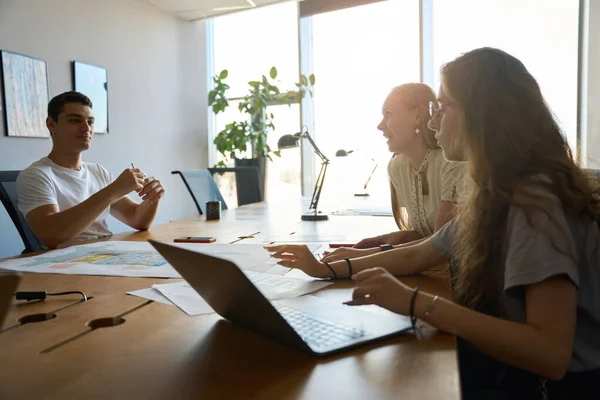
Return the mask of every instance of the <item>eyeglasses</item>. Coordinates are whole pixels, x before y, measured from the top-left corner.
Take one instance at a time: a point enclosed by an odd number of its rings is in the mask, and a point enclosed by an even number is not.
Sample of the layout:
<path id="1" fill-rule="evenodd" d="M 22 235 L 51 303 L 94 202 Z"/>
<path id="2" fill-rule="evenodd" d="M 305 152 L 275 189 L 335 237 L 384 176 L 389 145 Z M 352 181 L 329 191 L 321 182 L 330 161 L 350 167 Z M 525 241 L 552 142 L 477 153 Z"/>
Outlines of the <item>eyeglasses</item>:
<path id="1" fill-rule="evenodd" d="M 430 101 L 428 106 L 429 112 L 430 117 L 433 118 L 445 112 L 445 108 L 454 105 L 454 103 L 452 103 L 442 104 L 436 101 Z"/>

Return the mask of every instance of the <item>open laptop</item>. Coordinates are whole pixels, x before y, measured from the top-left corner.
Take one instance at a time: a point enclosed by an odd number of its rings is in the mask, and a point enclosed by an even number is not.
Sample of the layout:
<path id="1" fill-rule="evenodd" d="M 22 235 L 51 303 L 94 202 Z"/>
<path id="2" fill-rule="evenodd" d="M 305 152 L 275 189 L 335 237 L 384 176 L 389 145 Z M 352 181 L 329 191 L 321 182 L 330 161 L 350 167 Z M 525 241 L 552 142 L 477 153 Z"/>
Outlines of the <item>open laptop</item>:
<path id="1" fill-rule="evenodd" d="M 408 318 L 394 314 L 377 314 L 322 300 L 312 296 L 304 296 L 270 302 L 248 278 L 237 265 L 227 260 L 167 244 L 150 240 L 150 242 L 157 250 L 219 315 L 233 323 L 262 334 L 274 340 L 316 355 L 324 355 L 351 348 L 410 330 L 411 325 Z"/>
<path id="2" fill-rule="evenodd" d="M 16 273 L 8 273 L 0 272 L 0 331 L 7 313 L 10 306 L 15 292 L 21 278 L 20 274 Z"/>

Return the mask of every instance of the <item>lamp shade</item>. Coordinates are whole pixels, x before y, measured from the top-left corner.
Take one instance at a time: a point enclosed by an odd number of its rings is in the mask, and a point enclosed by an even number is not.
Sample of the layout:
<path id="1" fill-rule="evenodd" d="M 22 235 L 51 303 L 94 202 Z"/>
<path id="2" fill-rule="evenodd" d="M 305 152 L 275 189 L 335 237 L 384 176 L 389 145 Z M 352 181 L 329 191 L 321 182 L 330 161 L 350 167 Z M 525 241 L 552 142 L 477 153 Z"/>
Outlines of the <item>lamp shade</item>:
<path id="1" fill-rule="evenodd" d="M 350 155 L 350 154 L 354 152 L 354 150 L 352 150 L 348 151 L 343 149 L 340 149 L 336 151 L 336 157 L 346 157 Z"/>
<path id="2" fill-rule="evenodd" d="M 277 145 L 279 149 L 286 149 L 299 147 L 299 141 L 300 137 L 294 135 L 288 134 L 281 136 L 278 141 Z"/>

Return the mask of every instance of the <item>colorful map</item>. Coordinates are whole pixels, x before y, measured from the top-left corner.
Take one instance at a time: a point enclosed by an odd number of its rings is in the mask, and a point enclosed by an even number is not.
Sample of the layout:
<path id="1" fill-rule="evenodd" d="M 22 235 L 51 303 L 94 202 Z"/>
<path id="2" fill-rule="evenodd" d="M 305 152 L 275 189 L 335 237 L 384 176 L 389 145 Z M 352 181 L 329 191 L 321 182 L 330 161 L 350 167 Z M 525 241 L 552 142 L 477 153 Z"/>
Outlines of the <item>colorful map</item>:
<path id="1" fill-rule="evenodd" d="M 108 241 L 76 246 L 52 251 L 39 255 L 26 258 L 10 259 L 0 263 L 0 269 L 25 272 L 92 275 L 139 277 L 172 278 L 180 278 L 179 273 L 147 242 Z M 178 244 L 176 246 L 227 259 L 235 263 L 240 269 L 275 275 L 283 275 L 290 271 L 277 263 L 277 259 L 271 257 L 261 244 L 228 244 L 213 243 L 209 244 Z M 320 245 L 310 245 L 311 251 L 316 252 Z"/>
<path id="2" fill-rule="evenodd" d="M 117 266 L 129 265 L 155 267 L 160 267 L 167 264 L 167 261 L 161 256 L 155 252 L 110 251 L 111 246 L 104 246 L 104 248 L 96 248 L 92 249 L 81 247 L 76 247 L 75 252 L 60 256 L 44 255 L 37 257 L 32 263 L 21 265 L 24 267 L 29 267 L 38 266 L 50 263 L 54 264 L 71 263 L 87 263 L 101 265 L 119 265 Z"/>
<path id="3" fill-rule="evenodd" d="M 179 277 L 179 275 L 167 262 L 149 243 L 123 242 L 102 242 L 91 244 L 71 247 L 66 249 L 57 250 L 28 258 L 9 260 L 0 264 L 0 269 L 5 269 L 26 272 L 71 274 L 146 277 Z"/>

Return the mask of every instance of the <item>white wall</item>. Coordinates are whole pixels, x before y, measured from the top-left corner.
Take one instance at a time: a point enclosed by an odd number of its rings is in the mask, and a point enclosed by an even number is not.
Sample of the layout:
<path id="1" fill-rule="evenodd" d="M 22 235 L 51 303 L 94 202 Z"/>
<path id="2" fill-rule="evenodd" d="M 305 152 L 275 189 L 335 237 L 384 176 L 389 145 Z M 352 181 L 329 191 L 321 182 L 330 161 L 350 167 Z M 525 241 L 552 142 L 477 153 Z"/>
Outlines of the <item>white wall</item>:
<path id="1" fill-rule="evenodd" d="M 160 223 L 196 214 L 196 210 L 180 179 L 170 174 L 172 170 L 188 168 L 202 168 L 207 166 L 206 40 L 204 24 L 195 24 L 179 20 L 163 12 L 145 0 L 0 0 L 0 49 L 13 51 L 39 58 L 48 62 L 50 97 L 72 89 L 71 61 L 76 60 L 104 67 L 108 70 L 109 94 L 110 134 L 95 136 L 90 150 L 84 154 L 84 160 L 102 164 L 116 176 L 132 162 L 148 174 L 158 177 L 164 184 L 167 194 L 162 203 L 156 222 Z M 0 170 L 22 169 L 48 153 L 51 147 L 51 140 L 0 137 Z M 18 254 L 24 247 L 4 209 L 0 206 L 0 257 Z M 112 219 L 110 223 L 112 230 L 121 231 L 128 228 Z"/>

